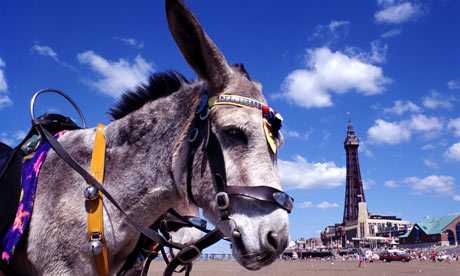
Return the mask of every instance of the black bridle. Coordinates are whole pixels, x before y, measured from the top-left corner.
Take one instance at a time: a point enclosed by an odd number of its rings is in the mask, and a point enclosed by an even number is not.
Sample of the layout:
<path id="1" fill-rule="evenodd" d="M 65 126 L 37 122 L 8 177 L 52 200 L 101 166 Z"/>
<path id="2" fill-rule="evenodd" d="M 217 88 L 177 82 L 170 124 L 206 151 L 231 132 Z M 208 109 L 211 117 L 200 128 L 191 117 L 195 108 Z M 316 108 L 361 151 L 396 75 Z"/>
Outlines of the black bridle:
<path id="1" fill-rule="evenodd" d="M 225 162 L 222 149 L 218 140 L 215 134 L 212 130 L 211 123 L 209 118 L 210 108 L 206 91 L 206 84 L 201 87 L 202 98 L 195 112 L 195 116 L 191 125 L 191 129 L 189 135 L 189 145 L 187 171 L 187 192 L 190 200 L 200 207 L 193 195 L 192 186 L 192 176 L 194 156 L 200 146 L 203 154 L 201 173 L 203 175 L 208 161 L 214 181 L 216 190 L 215 198 L 219 212 L 220 217 L 216 225 L 221 221 L 233 221 L 234 225 L 232 236 L 236 239 L 240 238 L 241 234 L 238 230 L 236 222 L 232 220 L 229 212 L 229 208 L 231 201 L 231 197 L 243 197 L 270 203 L 282 208 L 289 213 L 292 209 L 293 205 L 293 198 L 281 191 L 272 187 L 266 186 L 229 186 L 226 182 L 226 177 Z M 166 271 L 172 271 L 177 265 L 184 264 L 181 260 L 182 254 L 187 254 L 188 258 L 193 255 L 192 249 L 179 253 L 168 266 Z M 281 126 L 280 122 L 276 122 L 278 127 L 277 132 Z M 276 121 L 273 115 L 271 118 Z M 230 237 L 225 237 L 225 239 L 230 239 Z M 195 251 L 196 255 L 199 252 Z"/>
<path id="2" fill-rule="evenodd" d="M 210 109 L 208 102 L 208 95 L 205 93 L 206 89 L 206 84 L 202 88 L 203 93 L 200 103 L 195 112 L 195 117 L 192 123 L 189 140 L 189 147 L 187 173 L 187 192 L 192 202 L 199 206 L 194 198 L 192 190 L 192 172 L 194 156 L 199 146 L 202 145 L 203 156 L 201 172 L 203 176 L 207 161 L 209 164 L 216 188 L 216 194 L 215 198 L 220 212 L 220 220 L 229 220 L 228 209 L 230 202 L 230 197 L 238 196 L 249 198 L 274 204 L 290 213 L 293 207 L 293 198 L 284 192 L 269 186 L 229 186 L 226 182 L 226 177 L 225 162 L 223 152 L 217 137 L 212 129 L 209 117 Z M 278 137 L 278 132 L 281 125 L 280 121 L 269 115 L 272 121 L 271 125 L 277 125 L 273 130 L 275 137 Z"/>

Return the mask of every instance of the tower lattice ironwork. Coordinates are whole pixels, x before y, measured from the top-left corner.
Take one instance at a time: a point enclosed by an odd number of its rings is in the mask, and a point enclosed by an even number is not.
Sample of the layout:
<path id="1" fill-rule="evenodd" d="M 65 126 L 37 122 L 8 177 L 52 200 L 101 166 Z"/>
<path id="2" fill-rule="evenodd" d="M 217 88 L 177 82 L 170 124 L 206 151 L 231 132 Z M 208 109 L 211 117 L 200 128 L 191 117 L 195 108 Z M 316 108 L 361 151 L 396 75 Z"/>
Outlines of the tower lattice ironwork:
<path id="1" fill-rule="evenodd" d="M 344 142 L 344 146 L 346 153 L 346 185 L 344 209 L 343 219 L 343 223 L 345 224 L 350 221 L 356 221 L 358 218 L 358 206 L 359 202 L 366 202 L 365 198 L 363 186 L 361 177 L 358 153 L 359 141 L 351 123 L 351 119 L 349 119 L 349 123 L 348 128 L 347 135 Z"/>

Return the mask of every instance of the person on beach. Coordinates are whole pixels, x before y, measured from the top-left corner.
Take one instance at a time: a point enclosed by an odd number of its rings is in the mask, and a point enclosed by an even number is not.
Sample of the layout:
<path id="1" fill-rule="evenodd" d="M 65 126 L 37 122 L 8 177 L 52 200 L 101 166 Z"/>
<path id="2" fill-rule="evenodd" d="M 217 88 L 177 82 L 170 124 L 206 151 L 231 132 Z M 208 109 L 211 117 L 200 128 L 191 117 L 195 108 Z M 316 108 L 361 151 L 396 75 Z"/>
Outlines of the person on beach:
<path id="1" fill-rule="evenodd" d="M 358 250 L 359 266 L 357 267 L 361 267 L 362 262 L 363 264 L 364 258 L 364 254 L 362 253 L 364 253 L 361 248 Z M 366 267 L 365 263 L 363 266 Z"/>

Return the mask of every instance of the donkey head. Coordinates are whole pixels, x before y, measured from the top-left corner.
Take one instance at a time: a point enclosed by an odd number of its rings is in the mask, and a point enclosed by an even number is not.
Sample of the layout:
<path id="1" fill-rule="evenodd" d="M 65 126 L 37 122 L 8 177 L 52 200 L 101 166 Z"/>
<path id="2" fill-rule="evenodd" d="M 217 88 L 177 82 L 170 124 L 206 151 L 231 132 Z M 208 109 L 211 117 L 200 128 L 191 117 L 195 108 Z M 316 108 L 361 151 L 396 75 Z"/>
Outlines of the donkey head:
<path id="1" fill-rule="evenodd" d="M 209 119 L 212 136 L 220 146 L 220 152 L 225 163 L 226 185 L 233 188 L 264 186 L 261 193 L 276 194 L 286 199 L 286 195 L 282 192 L 278 175 L 276 149 L 280 146 L 282 137 L 278 133 L 278 129 L 271 129 L 267 125 L 267 117 L 262 116 L 268 111 L 271 116 L 275 113 L 268 109 L 261 91 L 262 87 L 258 82 L 252 81 L 242 65 L 230 66 L 220 51 L 204 31 L 197 19 L 181 0 L 166 0 L 166 12 L 170 30 L 185 59 L 198 75 L 207 88 L 204 92 L 209 99 L 210 107 Z M 292 206 L 284 208 L 274 200 L 256 200 L 257 196 L 241 196 L 245 192 L 239 193 L 235 196 L 230 195 L 230 203 L 225 211 L 228 216 L 226 221 L 219 208 L 228 197 L 217 199 L 216 194 L 217 181 L 209 169 L 213 160 L 211 160 L 203 178 L 196 168 L 191 194 L 193 198 L 203 210 L 204 215 L 227 236 L 231 237 L 233 257 L 248 269 L 255 270 L 274 261 L 287 245 L 289 240 L 288 225 L 288 212 Z M 197 158 L 202 152 L 198 150 L 195 158 L 201 161 L 201 156 Z M 217 97 L 232 95 L 222 101 Z M 213 159 L 212 155 L 207 159 Z"/>

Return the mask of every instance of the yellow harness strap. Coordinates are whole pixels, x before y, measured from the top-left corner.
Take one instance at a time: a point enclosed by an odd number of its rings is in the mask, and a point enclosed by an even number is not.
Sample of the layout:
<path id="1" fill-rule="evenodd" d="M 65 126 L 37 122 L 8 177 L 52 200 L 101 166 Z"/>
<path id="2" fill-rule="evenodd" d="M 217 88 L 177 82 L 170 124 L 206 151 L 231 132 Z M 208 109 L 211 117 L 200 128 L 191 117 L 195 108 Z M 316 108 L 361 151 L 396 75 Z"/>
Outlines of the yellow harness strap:
<path id="1" fill-rule="evenodd" d="M 88 237 L 90 242 L 96 239 L 99 239 L 103 246 L 102 253 L 94 256 L 94 258 L 99 276 L 108 276 L 108 270 L 107 249 L 103 229 L 103 207 L 102 192 L 99 190 L 99 197 L 93 200 L 86 200 L 86 207 L 87 215 Z M 103 182 L 104 169 L 105 151 L 106 147 L 105 138 L 103 133 L 105 126 L 98 123 L 95 139 L 92 156 L 90 171 L 91 175 L 102 184 Z"/>

